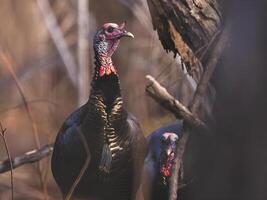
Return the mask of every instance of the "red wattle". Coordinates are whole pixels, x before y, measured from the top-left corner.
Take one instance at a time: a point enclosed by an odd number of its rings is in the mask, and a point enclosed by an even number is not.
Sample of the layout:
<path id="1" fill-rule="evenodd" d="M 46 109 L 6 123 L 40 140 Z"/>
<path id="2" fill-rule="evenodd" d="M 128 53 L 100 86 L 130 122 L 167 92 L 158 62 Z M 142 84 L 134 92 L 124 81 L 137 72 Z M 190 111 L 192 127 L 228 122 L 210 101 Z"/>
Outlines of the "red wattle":
<path id="1" fill-rule="evenodd" d="M 105 74 L 108 75 L 112 73 L 112 71 L 115 75 L 116 74 L 116 70 L 115 70 L 114 66 L 106 65 L 108 66 L 101 66 L 99 70 L 99 76 L 101 77 L 105 75 Z"/>
<path id="2" fill-rule="evenodd" d="M 161 170 L 162 175 L 166 177 L 169 177 L 170 175 L 170 174 L 169 170 L 165 167 L 164 166 Z"/>
<path id="3" fill-rule="evenodd" d="M 104 76 L 105 72 L 105 67 L 101 66 L 99 70 L 99 75 L 100 77 Z"/>
<path id="4" fill-rule="evenodd" d="M 108 76 L 111 72 L 111 69 L 109 65 L 106 69 L 106 73 Z"/>

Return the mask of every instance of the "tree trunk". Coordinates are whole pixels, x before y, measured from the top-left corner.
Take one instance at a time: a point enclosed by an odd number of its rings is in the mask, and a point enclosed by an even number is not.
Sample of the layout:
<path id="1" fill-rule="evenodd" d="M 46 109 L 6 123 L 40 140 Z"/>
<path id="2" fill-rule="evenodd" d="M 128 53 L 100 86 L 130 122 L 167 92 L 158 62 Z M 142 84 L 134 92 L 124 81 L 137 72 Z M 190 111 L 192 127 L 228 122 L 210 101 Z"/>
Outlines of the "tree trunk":
<path id="1" fill-rule="evenodd" d="M 215 37 L 217 36 L 222 24 L 222 14 L 220 6 L 216 0 L 147 0 L 152 18 L 153 28 L 158 31 L 159 38 L 164 48 L 167 52 L 172 51 L 174 55 L 179 54 L 183 63 L 184 63 L 189 74 L 193 76 L 194 78 L 199 79 L 202 69 L 203 62 L 201 62 Z"/>

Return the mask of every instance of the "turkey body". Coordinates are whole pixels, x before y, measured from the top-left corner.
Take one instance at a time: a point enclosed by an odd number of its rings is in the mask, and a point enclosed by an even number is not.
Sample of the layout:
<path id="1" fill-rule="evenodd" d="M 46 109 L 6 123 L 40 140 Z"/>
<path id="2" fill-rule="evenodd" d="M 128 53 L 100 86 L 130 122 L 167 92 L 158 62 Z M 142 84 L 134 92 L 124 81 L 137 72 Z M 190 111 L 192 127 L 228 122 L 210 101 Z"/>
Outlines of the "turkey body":
<path id="1" fill-rule="evenodd" d="M 136 191 L 134 184 L 138 184 L 138 180 L 134 180 L 134 176 L 140 176 L 141 168 L 145 153 L 145 149 L 146 143 L 139 125 L 135 118 L 123 108 L 121 97 L 114 97 L 115 100 L 108 105 L 104 102 L 103 89 L 93 91 L 88 102 L 70 115 L 66 120 L 60 130 L 55 142 L 54 151 L 52 158 L 52 171 L 56 181 L 60 187 L 63 195 L 67 194 L 83 166 L 87 157 L 81 137 L 79 135 L 80 133 L 84 135 L 90 151 L 90 163 L 81 180 L 77 186 L 74 195 L 81 197 L 100 199 L 111 199 L 124 200 L 131 199 L 134 194 L 131 193 Z M 107 174 L 99 170 L 102 154 L 102 150 L 106 139 L 110 147 L 112 159 L 111 164 L 111 168 Z M 113 91 L 112 84 L 103 83 L 105 82 L 114 81 L 110 79 L 117 77 L 109 77 L 102 81 L 100 86 L 106 86 L 106 91 Z"/>
<path id="2" fill-rule="evenodd" d="M 86 161 L 88 156 L 85 150 L 84 140 L 90 152 L 89 157 L 90 161 L 82 177 L 73 192 L 73 196 L 84 199 L 101 200 L 109 200 L 113 199 L 120 200 L 131 200 L 136 199 L 136 193 L 140 185 L 140 179 L 144 160 L 146 153 L 146 142 L 136 118 L 125 109 L 123 105 L 123 100 L 121 96 L 119 79 L 111 60 L 110 55 L 110 51 L 115 51 L 118 43 L 113 42 L 118 39 L 113 34 L 131 35 L 123 29 L 124 25 L 119 27 L 118 25 L 109 23 L 104 25 L 95 37 L 95 45 L 96 63 L 95 74 L 91 86 L 91 92 L 87 103 L 75 111 L 67 118 L 59 131 L 55 142 L 51 165 L 53 175 L 63 195 L 66 196 L 77 178 Z M 115 39 L 104 40 L 107 37 L 115 37 Z"/>
<path id="3" fill-rule="evenodd" d="M 180 138 L 182 135 L 182 123 L 178 122 L 176 123 L 170 124 L 160 128 L 151 133 L 147 138 L 148 144 L 148 154 L 145 160 L 143 175 L 143 179 L 142 182 L 145 199 L 146 200 L 168 200 L 169 198 L 169 185 L 168 180 L 165 180 L 166 184 L 163 183 L 164 180 L 162 178 L 160 172 L 160 165 L 159 165 L 161 153 L 163 151 L 161 143 L 161 139 L 164 133 L 174 133 Z"/>

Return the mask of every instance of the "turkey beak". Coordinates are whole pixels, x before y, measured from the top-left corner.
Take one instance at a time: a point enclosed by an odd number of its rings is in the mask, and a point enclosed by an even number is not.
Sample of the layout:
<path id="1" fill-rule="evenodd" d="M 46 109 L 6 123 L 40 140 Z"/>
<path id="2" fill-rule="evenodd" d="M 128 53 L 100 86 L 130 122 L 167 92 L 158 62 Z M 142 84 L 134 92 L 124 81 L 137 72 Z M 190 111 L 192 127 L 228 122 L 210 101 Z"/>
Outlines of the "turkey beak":
<path id="1" fill-rule="evenodd" d="M 168 156 L 172 153 L 172 149 L 171 148 L 167 148 L 166 151 L 166 155 Z"/>
<path id="2" fill-rule="evenodd" d="M 128 31 L 124 30 L 122 36 L 124 36 L 134 38 L 134 35 L 130 32 L 126 32 Z"/>
<path id="3" fill-rule="evenodd" d="M 119 29 L 122 31 L 121 36 L 122 38 L 124 36 L 134 38 L 134 35 L 132 33 L 125 30 L 126 22 L 123 22 L 123 23 L 119 25 Z"/>

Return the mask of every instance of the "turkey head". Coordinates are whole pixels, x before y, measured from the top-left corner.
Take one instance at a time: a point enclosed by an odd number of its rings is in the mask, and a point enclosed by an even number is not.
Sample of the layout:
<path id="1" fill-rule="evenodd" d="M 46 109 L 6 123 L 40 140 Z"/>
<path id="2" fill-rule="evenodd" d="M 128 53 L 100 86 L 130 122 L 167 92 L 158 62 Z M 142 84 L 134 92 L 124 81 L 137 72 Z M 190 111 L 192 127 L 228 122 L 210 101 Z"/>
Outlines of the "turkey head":
<path id="1" fill-rule="evenodd" d="M 94 38 L 94 48 L 96 55 L 96 61 L 99 67 L 97 70 L 98 70 L 98 76 L 95 78 L 101 77 L 114 73 L 116 74 L 116 71 L 112 63 L 111 57 L 116 50 L 118 46 L 119 42 L 122 37 L 129 37 L 134 38 L 133 34 L 125 30 L 125 22 L 120 25 L 113 23 L 106 23 L 99 29 Z"/>
<path id="2" fill-rule="evenodd" d="M 174 133 L 168 132 L 167 132 L 163 134 L 161 138 L 161 150 L 159 162 L 160 173 L 162 177 L 163 183 L 164 184 L 166 184 L 166 179 L 171 176 L 171 172 L 173 164 L 174 164 L 175 154 L 179 137 Z"/>

